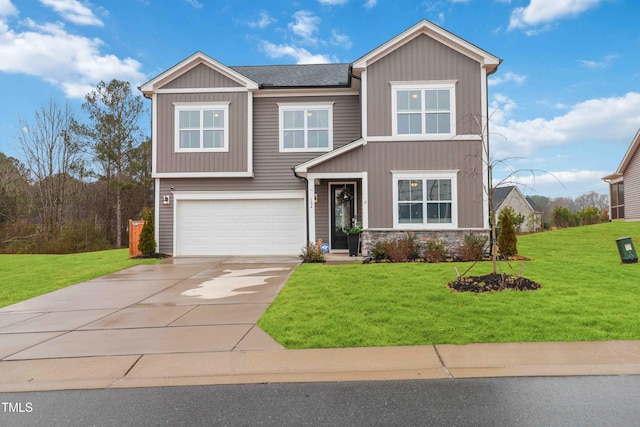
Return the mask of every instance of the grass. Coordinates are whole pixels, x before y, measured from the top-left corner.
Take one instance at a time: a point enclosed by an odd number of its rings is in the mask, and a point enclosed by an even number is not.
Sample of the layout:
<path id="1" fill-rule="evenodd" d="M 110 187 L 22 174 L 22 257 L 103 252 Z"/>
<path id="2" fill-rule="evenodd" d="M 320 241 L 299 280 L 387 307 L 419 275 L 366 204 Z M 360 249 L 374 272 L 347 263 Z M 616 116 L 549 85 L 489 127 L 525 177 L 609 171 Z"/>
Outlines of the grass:
<path id="1" fill-rule="evenodd" d="M 128 249 L 113 250 L 64 255 L 0 255 L 0 308 L 9 305 L 74 284 L 121 270 L 139 264 L 157 263 L 157 260 L 138 260 L 128 259 Z"/>
<path id="2" fill-rule="evenodd" d="M 518 249 L 520 254 L 533 259 L 525 263 L 524 276 L 542 284 L 543 288 L 537 291 L 472 294 L 451 292 L 445 284 L 455 279 L 454 265 L 462 272 L 470 264 L 354 264 L 338 265 L 304 264 L 298 268 L 259 322 L 259 326 L 287 348 L 313 348 L 474 343 L 485 342 L 524 342 L 640 339 L 640 264 L 621 264 L 615 241 L 618 237 L 631 236 L 636 246 L 640 241 L 640 223 L 613 222 L 604 224 L 519 236 Z M 468 274 L 479 275 L 491 272 L 491 263 L 484 262 L 476 265 Z M 516 272 L 521 268 L 519 262 L 512 265 Z"/>

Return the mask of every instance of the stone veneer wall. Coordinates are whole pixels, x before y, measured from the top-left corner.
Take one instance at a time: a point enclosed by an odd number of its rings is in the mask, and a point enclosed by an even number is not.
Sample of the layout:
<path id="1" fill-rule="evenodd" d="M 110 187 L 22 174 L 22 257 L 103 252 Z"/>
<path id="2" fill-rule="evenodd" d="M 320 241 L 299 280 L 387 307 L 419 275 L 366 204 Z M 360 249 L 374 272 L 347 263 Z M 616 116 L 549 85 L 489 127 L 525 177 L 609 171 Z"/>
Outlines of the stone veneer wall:
<path id="1" fill-rule="evenodd" d="M 409 231 L 397 230 L 363 230 L 361 237 L 361 247 L 366 253 L 378 240 L 391 240 L 405 237 L 408 233 L 415 235 L 419 243 L 424 243 L 430 240 L 438 239 L 444 241 L 453 252 L 463 244 L 465 236 L 469 235 L 482 236 L 487 237 L 487 246 L 489 243 L 490 230 L 455 230 L 427 231 L 413 230 Z"/>

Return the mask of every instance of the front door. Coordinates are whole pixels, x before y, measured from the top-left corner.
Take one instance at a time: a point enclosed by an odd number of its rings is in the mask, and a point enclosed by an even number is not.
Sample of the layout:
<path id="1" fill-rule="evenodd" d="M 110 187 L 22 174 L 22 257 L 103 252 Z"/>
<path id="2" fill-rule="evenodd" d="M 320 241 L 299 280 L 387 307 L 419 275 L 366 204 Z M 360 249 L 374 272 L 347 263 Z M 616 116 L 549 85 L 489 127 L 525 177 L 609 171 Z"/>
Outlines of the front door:
<path id="1" fill-rule="evenodd" d="M 348 249 L 347 238 L 343 231 L 344 229 L 352 227 L 352 222 L 355 215 L 355 184 L 330 184 L 331 213 L 331 249 Z"/>

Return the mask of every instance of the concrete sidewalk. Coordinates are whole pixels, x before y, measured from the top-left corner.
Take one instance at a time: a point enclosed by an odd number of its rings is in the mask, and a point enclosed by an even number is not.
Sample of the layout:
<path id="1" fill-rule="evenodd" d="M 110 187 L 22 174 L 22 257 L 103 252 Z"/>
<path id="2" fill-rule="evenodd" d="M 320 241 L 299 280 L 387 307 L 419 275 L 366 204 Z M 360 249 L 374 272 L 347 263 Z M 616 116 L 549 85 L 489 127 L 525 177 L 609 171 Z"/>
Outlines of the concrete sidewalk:
<path id="1" fill-rule="evenodd" d="M 166 264 L 137 266 L 114 274 L 59 290 L 0 310 L 0 392 L 75 389 L 278 382 L 346 381 L 488 377 L 505 376 L 619 375 L 640 374 L 640 341 L 481 344 L 300 350 L 285 350 L 255 324 L 297 265 L 297 259 L 275 258 L 206 258 L 202 259 L 175 259 Z"/>

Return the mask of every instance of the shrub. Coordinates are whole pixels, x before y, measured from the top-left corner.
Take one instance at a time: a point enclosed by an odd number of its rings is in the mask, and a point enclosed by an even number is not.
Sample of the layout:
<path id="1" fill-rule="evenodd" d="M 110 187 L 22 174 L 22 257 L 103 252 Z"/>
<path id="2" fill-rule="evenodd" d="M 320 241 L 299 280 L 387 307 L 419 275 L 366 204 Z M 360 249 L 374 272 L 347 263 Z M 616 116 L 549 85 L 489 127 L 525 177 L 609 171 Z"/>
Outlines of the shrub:
<path id="1" fill-rule="evenodd" d="M 385 241 L 379 241 L 375 243 L 371 250 L 370 254 L 376 261 L 384 260 L 388 260 L 391 262 L 405 262 L 414 261 L 420 258 L 420 246 L 414 234 L 407 233 L 403 237 Z"/>
<path id="2" fill-rule="evenodd" d="M 512 219 L 512 209 L 508 208 L 504 208 L 500 213 L 499 221 L 500 227 L 498 238 L 498 244 L 501 254 L 505 256 L 512 256 L 517 254 L 517 240 L 515 228 Z"/>
<path id="3" fill-rule="evenodd" d="M 483 256 L 488 239 L 486 236 L 470 235 L 464 236 L 464 241 L 462 245 L 458 248 L 457 254 L 461 261 L 473 261 L 480 260 Z"/>
<path id="4" fill-rule="evenodd" d="M 433 263 L 437 262 L 441 262 L 446 260 L 449 249 L 445 242 L 441 240 L 428 240 L 424 247 L 424 251 L 423 258 L 425 262 Z"/>
<path id="5" fill-rule="evenodd" d="M 302 252 L 299 256 L 304 263 L 321 263 L 325 262 L 325 258 L 324 253 L 311 242 L 307 242 L 306 246 L 302 248 Z"/>
<path id="6" fill-rule="evenodd" d="M 389 259 L 387 244 L 388 242 L 381 240 L 379 240 L 372 246 L 369 252 L 370 257 L 376 261 L 383 261 Z"/>
<path id="7" fill-rule="evenodd" d="M 154 235 L 154 219 L 153 210 L 148 208 L 143 208 L 142 215 L 144 221 L 145 221 L 141 232 L 140 237 L 138 244 L 138 250 L 144 255 L 151 255 L 155 253 L 157 244 L 156 243 Z"/>
<path id="8" fill-rule="evenodd" d="M 89 219 L 65 225 L 57 236 L 46 242 L 41 249 L 39 253 L 54 254 L 64 254 L 106 250 L 111 248 L 111 244 L 104 238 L 102 230 Z"/>

